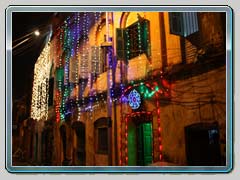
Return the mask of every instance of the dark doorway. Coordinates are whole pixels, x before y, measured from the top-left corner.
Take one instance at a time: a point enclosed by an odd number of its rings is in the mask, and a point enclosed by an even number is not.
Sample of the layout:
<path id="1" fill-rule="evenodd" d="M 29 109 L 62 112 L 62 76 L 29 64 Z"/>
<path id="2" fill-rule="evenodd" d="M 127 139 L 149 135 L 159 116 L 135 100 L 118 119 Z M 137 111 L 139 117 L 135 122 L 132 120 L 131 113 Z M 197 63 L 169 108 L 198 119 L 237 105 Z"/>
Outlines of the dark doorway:
<path id="1" fill-rule="evenodd" d="M 66 141 L 67 137 L 66 130 L 66 126 L 64 125 L 63 124 L 60 128 L 60 132 L 63 148 L 63 154 L 64 158 L 63 156 L 64 159 L 62 165 L 69 165 L 70 161 L 70 160 L 67 159 L 66 154 Z"/>
<path id="2" fill-rule="evenodd" d="M 77 122 L 73 123 L 73 129 L 75 130 L 77 138 L 77 143 L 76 154 L 77 156 L 75 164 L 78 165 L 82 166 L 86 164 L 86 158 L 85 141 L 85 124 L 84 124 L 81 122 Z"/>
<path id="3" fill-rule="evenodd" d="M 198 124 L 193 124 L 189 126 L 185 127 L 186 156 L 187 158 L 188 165 L 195 166 L 216 166 L 221 165 L 220 145 L 219 140 L 219 131 L 218 124 L 216 123 L 196 123 Z"/>
<path id="4" fill-rule="evenodd" d="M 45 124 L 45 128 L 42 133 L 42 161 L 43 165 L 47 166 L 52 165 L 52 157 L 53 153 L 52 155 L 53 147 L 53 135 L 51 126 L 50 122 L 47 122 L 46 120 Z"/>

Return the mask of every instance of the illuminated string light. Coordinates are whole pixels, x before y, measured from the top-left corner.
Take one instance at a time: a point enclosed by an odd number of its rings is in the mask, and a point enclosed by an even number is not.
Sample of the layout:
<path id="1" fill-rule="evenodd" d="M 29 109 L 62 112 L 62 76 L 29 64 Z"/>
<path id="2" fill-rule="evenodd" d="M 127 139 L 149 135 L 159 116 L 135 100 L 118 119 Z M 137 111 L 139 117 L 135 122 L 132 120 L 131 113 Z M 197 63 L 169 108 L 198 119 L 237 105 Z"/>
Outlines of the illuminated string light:
<path id="1" fill-rule="evenodd" d="M 71 38 L 70 23 L 70 17 L 68 17 L 64 22 L 64 35 L 63 50 L 65 55 L 64 60 L 64 85 L 63 90 L 62 105 L 62 109 L 61 120 L 65 120 L 65 114 L 67 113 L 66 104 L 67 100 L 68 102 L 69 96 L 69 62 L 71 55 Z"/>
<path id="2" fill-rule="evenodd" d="M 157 109 L 156 112 L 157 116 L 158 132 L 158 144 L 159 160 L 162 161 L 163 159 L 162 150 L 163 150 L 161 134 L 161 130 L 160 109 L 160 96 L 164 96 L 166 95 L 162 92 L 165 92 L 166 85 L 168 87 L 171 87 L 170 86 L 167 81 L 162 78 L 164 77 L 161 77 L 160 81 L 161 85 L 160 85 L 159 86 L 157 82 L 152 82 L 151 84 L 147 82 L 142 82 L 128 86 L 122 93 L 120 100 L 121 104 L 120 109 L 120 133 L 119 141 L 120 143 L 120 157 L 119 164 L 122 165 L 128 165 L 128 148 L 127 150 L 128 142 L 127 138 L 128 136 L 128 118 L 133 116 L 137 114 L 145 114 L 143 113 L 151 114 L 151 112 L 147 112 L 143 111 L 139 112 L 135 112 L 125 115 L 125 119 L 123 121 L 123 113 L 124 115 L 123 105 L 125 105 L 127 101 L 124 100 L 125 95 L 132 89 L 139 87 L 141 93 L 147 95 L 145 95 L 145 99 L 155 96 Z M 125 125 L 124 131 L 123 129 L 122 131 L 122 126 L 124 126 Z M 169 91 L 167 87 L 166 91 Z M 125 135 L 122 134 L 126 133 L 125 134 Z"/>
<path id="3" fill-rule="evenodd" d="M 60 34 L 58 48 L 58 62 L 57 64 L 59 65 L 56 72 L 57 72 L 57 81 L 58 89 L 56 93 L 56 121 L 59 122 L 61 122 L 59 121 L 65 117 L 63 117 L 62 108 L 62 94 L 63 76 L 63 63 L 62 48 L 64 44 L 63 35 L 64 37 L 64 31 L 62 26 L 60 29 Z"/>
<path id="4" fill-rule="evenodd" d="M 77 120 L 80 121 L 81 113 L 81 109 L 79 99 L 79 84 L 78 86 L 79 79 L 79 75 L 78 71 L 79 67 L 79 59 L 80 57 L 79 55 L 80 51 L 79 53 L 80 48 L 79 50 L 80 44 L 80 14 L 78 11 L 77 16 L 77 24 L 76 22 L 77 29 L 76 27 L 77 31 L 77 40 L 76 55 L 76 63 L 77 61 L 76 68 L 75 78 L 76 88 L 76 97 L 77 109 L 78 117 L 77 115 Z"/>
<path id="5" fill-rule="evenodd" d="M 125 119 L 125 165 L 128 165 L 128 120 L 129 116 L 126 116 Z"/>
<path id="6" fill-rule="evenodd" d="M 94 44 L 91 49 L 91 55 L 92 53 L 91 60 L 91 72 L 89 72 L 90 86 L 90 103 L 90 111 L 90 119 L 92 119 L 91 114 L 92 116 L 93 107 L 93 99 L 97 105 L 98 107 L 99 105 L 96 89 L 95 92 L 92 86 L 96 79 L 96 75 L 97 75 L 101 72 L 100 69 L 100 57 L 101 49 L 98 45 L 97 47 L 97 29 L 99 25 L 100 13 L 96 12 L 93 13 L 94 17 L 94 33 L 93 40 Z"/>
<path id="7" fill-rule="evenodd" d="M 87 44 L 88 46 L 88 29 L 87 16 L 88 16 L 86 12 L 83 13 L 82 24 L 82 33 L 83 41 L 82 50 L 80 54 L 80 58 L 79 69 L 80 70 L 79 75 L 81 79 L 80 97 L 78 98 L 81 98 L 82 106 L 84 110 L 85 102 L 84 94 L 85 86 L 85 80 L 88 79 L 88 68 L 89 68 L 88 64 L 89 54 Z M 80 114 L 81 110 L 79 106 L 79 117 L 80 119 Z"/>
<path id="8" fill-rule="evenodd" d="M 140 64 L 139 68 L 145 67 L 142 65 L 142 62 L 141 55 L 143 51 L 142 50 L 142 40 L 141 35 L 142 37 L 141 25 L 139 21 L 138 20 L 138 24 L 137 28 L 138 34 L 137 32 L 138 36 L 138 48 L 139 54 L 138 58 L 140 62 Z M 142 76 L 140 76 L 140 80 L 142 80 Z"/>
<path id="9" fill-rule="evenodd" d="M 60 41 L 59 43 L 60 39 L 59 37 L 60 35 L 60 31 L 58 31 L 57 30 L 56 35 L 52 41 L 51 47 L 53 52 L 53 58 L 55 66 L 54 68 L 58 69 L 59 67 L 59 51 L 60 47 L 59 49 Z M 60 100 L 59 99 L 60 94 L 59 96 L 58 86 L 56 90 L 55 89 L 54 98 L 54 102 L 55 102 L 54 104 L 55 108 L 56 122 L 59 122 L 60 118 L 59 105 Z M 58 84 L 57 80 L 56 81 Z"/>
<path id="10" fill-rule="evenodd" d="M 161 134 L 161 130 L 160 115 L 160 109 L 159 100 L 159 96 L 160 95 L 156 94 L 156 98 L 157 110 L 157 117 L 158 131 L 158 135 L 159 149 L 159 160 L 162 161 L 162 145 Z"/>
<path id="11" fill-rule="evenodd" d="M 32 95 L 31 114 L 31 118 L 32 118 L 38 121 L 42 119 L 43 120 L 47 120 L 48 116 L 48 87 L 50 71 L 52 63 L 50 59 L 50 42 L 48 42 L 41 53 L 35 65 L 34 72 L 33 91 Z"/>

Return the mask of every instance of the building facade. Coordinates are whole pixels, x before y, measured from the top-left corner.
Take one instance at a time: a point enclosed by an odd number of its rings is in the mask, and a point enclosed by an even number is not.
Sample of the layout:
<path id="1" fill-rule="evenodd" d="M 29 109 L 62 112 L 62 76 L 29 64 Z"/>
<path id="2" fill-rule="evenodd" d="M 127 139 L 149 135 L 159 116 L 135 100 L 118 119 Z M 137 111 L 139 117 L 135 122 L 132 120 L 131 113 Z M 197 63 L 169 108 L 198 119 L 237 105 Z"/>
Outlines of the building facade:
<path id="1" fill-rule="evenodd" d="M 166 162 L 175 165 L 226 165 L 226 109 L 226 59 L 225 28 L 226 18 L 224 13 L 212 12 L 110 12 L 106 13 L 94 12 L 79 12 L 68 14 L 62 21 L 57 15 L 53 21 L 53 34 L 43 50 L 35 66 L 30 124 L 32 129 L 26 132 L 31 134 L 26 142 L 28 146 L 28 158 L 37 164 L 47 165 L 106 166 L 117 165 L 121 166 L 150 165 L 159 165 L 159 162 Z"/>

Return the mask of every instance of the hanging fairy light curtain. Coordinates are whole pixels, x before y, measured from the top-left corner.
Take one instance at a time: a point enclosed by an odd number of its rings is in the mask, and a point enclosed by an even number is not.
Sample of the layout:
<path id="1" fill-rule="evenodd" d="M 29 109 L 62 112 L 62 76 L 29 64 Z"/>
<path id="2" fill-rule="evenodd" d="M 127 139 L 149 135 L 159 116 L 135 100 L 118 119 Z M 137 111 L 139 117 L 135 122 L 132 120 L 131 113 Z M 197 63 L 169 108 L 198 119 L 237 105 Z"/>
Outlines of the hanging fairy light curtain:
<path id="1" fill-rule="evenodd" d="M 100 46 L 97 46 L 97 40 L 98 26 L 100 25 L 101 21 L 101 13 L 99 12 L 95 12 L 89 15 L 94 19 L 94 29 L 93 42 L 93 46 L 91 46 L 89 60 L 90 60 L 89 67 L 88 81 L 89 95 L 89 102 L 87 108 L 85 108 L 85 110 L 89 109 L 89 115 L 90 119 L 92 119 L 94 104 L 94 102 L 93 102 L 95 99 L 95 107 L 99 105 L 96 86 L 94 88 L 94 82 L 96 81 L 97 77 L 101 72 L 101 60 L 102 62 L 101 55 L 102 51 Z"/>
<path id="2" fill-rule="evenodd" d="M 78 12 L 74 13 L 72 17 L 68 17 L 60 28 L 60 32 L 58 36 L 58 42 L 56 46 L 57 50 L 56 68 L 56 72 L 57 88 L 55 93 L 56 109 L 56 121 L 65 120 L 65 115 L 71 112 L 72 108 L 77 107 L 78 120 L 80 120 L 81 112 L 81 106 L 84 105 L 84 98 L 83 94 L 86 86 L 86 81 L 83 79 L 88 79 L 89 73 L 89 36 L 88 38 L 89 30 L 89 22 L 88 13 L 83 13 L 82 15 Z M 81 43 L 81 49 L 79 48 Z M 78 86 L 80 81 L 80 87 Z"/>
<path id="3" fill-rule="evenodd" d="M 80 46 L 80 36 L 81 38 L 80 33 L 80 13 L 78 12 L 75 16 L 76 32 L 76 59 L 75 76 L 75 84 L 76 96 L 75 101 L 76 99 L 77 111 L 77 120 L 79 121 L 80 119 L 81 111 L 79 99 L 79 84 L 78 86 L 79 78 L 79 62 L 80 54 L 79 50 Z"/>
<path id="4" fill-rule="evenodd" d="M 71 57 L 69 67 L 69 82 L 72 83 L 77 84 L 78 82 L 78 67 L 79 45 L 79 40 L 80 36 L 79 31 L 79 21 L 80 17 L 79 14 L 81 13 L 78 13 L 74 15 L 74 21 L 71 28 L 71 38 L 70 36 L 71 42 Z"/>
<path id="5" fill-rule="evenodd" d="M 56 74 L 57 88 L 55 94 L 55 101 L 56 121 L 65 120 L 65 115 L 69 112 L 70 108 L 67 105 L 68 101 L 71 100 L 72 91 L 78 91 L 77 85 L 78 81 L 78 58 L 79 44 L 80 32 L 79 27 L 80 13 L 75 13 L 73 17 L 69 17 L 65 20 L 63 25 L 60 28 L 56 38 L 56 43 L 54 47 L 56 50 Z M 77 92 L 75 92 L 75 97 L 77 101 Z M 70 106 L 71 107 L 73 106 L 73 102 Z"/>
<path id="6" fill-rule="evenodd" d="M 80 23 L 81 17 L 79 12 L 78 12 L 74 14 L 73 19 L 73 23 L 71 26 L 71 50 L 70 69 L 70 83 L 73 84 L 70 88 L 70 92 L 77 107 L 77 120 L 80 120 L 80 114 L 81 108 L 80 110 L 79 95 L 79 88 L 78 84 L 79 80 L 79 62 L 80 54 L 79 50 L 80 46 L 81 31 L 81 27 Z"/>
<path id="7" fill-rule="evenodd" d="M 68 71 L 68 83 L 67 81 L 68 91 L 67 97 L 64 102 L 68 104 L 66 105 L 65 110 L 66 108 L 65 113 L 73 113 L 74 108 L 76 103 L 77 104 L 78 104 L 76 91 L 78 83 L 78 56 L 80 32 L 79 31 L 79 17 L 80 12 L 73 14 L 72 18 L 69 19 L 67 23 L 68 28 L 67 39 L 67 46 L 64 48 L 66 53 L 68 54 L 68 57 L 66 58 L 66 62 L 68 62 L 68 67 L 66 66 L 67 64 L 65 63 L 65 67 Z"/>
<path id="8" fill-rule="evenodd" d="M 62 120 L 63 118 L 61 107 L 62 91 L 63 78 L 64 74 L 63 67 L 64 66 L 63 63 L 62 51 L 63 39 L 63 30 L 64 29 L 60 28 L 58 33 L 56 39 L 54 46 L 56 58 L 55 60 L 56 68 L 56 80 L 57 88 L 55 92 L 55 103 L 56 121 L 59 122 L 61 118 Z"/>
<path id="9" fill-rule="evenodd" d="M 88 36 L 89 32 L 89 22 L 87 13 L 85 12 L 83 15 L 83 21 L 82 25 L 83 33 L 83 39 L 82 46 L 80 54 L 80 64 L 79 69 L 80 67 L 80 72 L 79 74 L 81 79 L 87 79 L 88 77 L 88 72 L 89 66 L 88 62 L 89 58 L 89 46 L 88 48 L 89 38 Z"/>
<path id="10" fill-rule="evenodd" d="M 48 116 L 48 87 L 50 71 L 52 63 L 50 59 L 50 42 L 48 42 L 41 53 L 35 65 L 34 72 L 33 90 L 32 97 L 31 114 L 31 118 L 36 119 L 34 120 L 39 120 L 44 119 L 42 120 L 47 120 Z"/>
<path id="11" fill-rule="evenodd" d="M 81 117 L 81 113 L 84 109 L 86 101 L 85 96 L 87 94 L 84 94 L 85 92 L 86 87 L 89 80 L 89 26 L 89 20 L 88 13 L 84 12 L 82 17 L 81 20 L 81 30 L 82 28 L 81 34 L 82 38 L 81 36 L 82 41 L 81 43 L 82 45 L 80 49 L 79 56 L 79 77 L 80 81 L 78 97 L 80 103 L 81 101 L 81 106 L 79 103 L 78 108 L 78 119 L 79 121 Z"/>
<path id="12" fill-rule="evenodd" d="M 90 92 L 93 86 L 93 83 L 95 80 L 93 76 L 93 72 L 98 74 L 101 70 L 100 71 L 101 66 L 97 63 L 100 57 L 100 48 L 96 46 L 96 39 L 95 35 L 93 41 L 93 53 L 91 59 L 91 53 L 89 33 L 91 25 L 94 21 L 96 31 L 97 24 L 99 25 L 101 17 L 101 12 L 89 13 L 80 13 L 78 12 L 67 18 L 59 29 L 57 36 L 57 42 L 55 43 L 56 53 L 57 58 L 55 60 L 56 67 L 55 76 L 56 74 L 57 87 L 55 91 L 55 101 L 56 121 L 65 120 L 65 114 L 72 113 L 72 109 L 76 106 L 77 114 L 77 119 L 80 120 L 81 112 L 88 110 L 92 111 L 92 107 L 93 99 L 98 102 L 98 98 L 95 92 Z M 92 59 L 95 62 L 91 62 Z M 94 71 L 90 70 L 94 69 Z"/>
<path id="13" fill-rule="evenodd" d="M 64 21 L 63 30 L 64 28 L 63 45 L 63 49 L 64 67 L 64 78 L 63 89 L 63 93 L 61 105 L 61 112 L 62 112 L 61 116 L 61 120 L 65 120 L 65 116 L 67 112 L 66 105 L 67 104 L 65 104 L 68 99 L 69 95 L 69 90 L 70 92 L 69 85 L 69 63 L 71 55 L 71 48 L 70 50 L 71 42 L 71 38 L 70 40 L 71 35 L 70 26 L 69 28 L 70 22 L 70 17 L 69 17 Z"/>

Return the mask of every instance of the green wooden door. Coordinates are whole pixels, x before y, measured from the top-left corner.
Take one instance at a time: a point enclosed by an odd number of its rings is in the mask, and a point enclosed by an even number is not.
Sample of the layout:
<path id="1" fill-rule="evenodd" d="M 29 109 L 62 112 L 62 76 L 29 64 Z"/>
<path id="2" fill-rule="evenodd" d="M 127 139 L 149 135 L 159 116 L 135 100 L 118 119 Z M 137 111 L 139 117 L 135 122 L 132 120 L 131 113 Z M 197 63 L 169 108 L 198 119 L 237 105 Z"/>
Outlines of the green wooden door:
<path id="1" fill-rule="evenodd" d="M 137 150 L 136 134 L 136 125 L 131 121 L 130 120 L 128 127 L 128 165 L 131 166 L 136 166 L 137 164 L 137 155 L 136 148 Z"/>
<path id="2" fill-rule="evenodd" d="M 139 124 L 137 127 L 137 165 L 140 166 L 144 166 L 144 161 L 143 154 L 144 156 L 143 147 L 143 124 Z"/>
<path id="3" fill-rule="evenodd" d="M 143 126 L 143 148 L 144 156 L 143 154 L 144 160 L 144 165 L 147 165 L 152 163 L 152 124 L 150 123 L 144 123 Z"/>
<path id="4" fill-rule="evenodd" d="M 152 124 L 149 122 L 145 123 L 142 123 L 138 125 L 137 130 L 137 165 L 142 166 L 148 165 L 152 163 Z"/>

